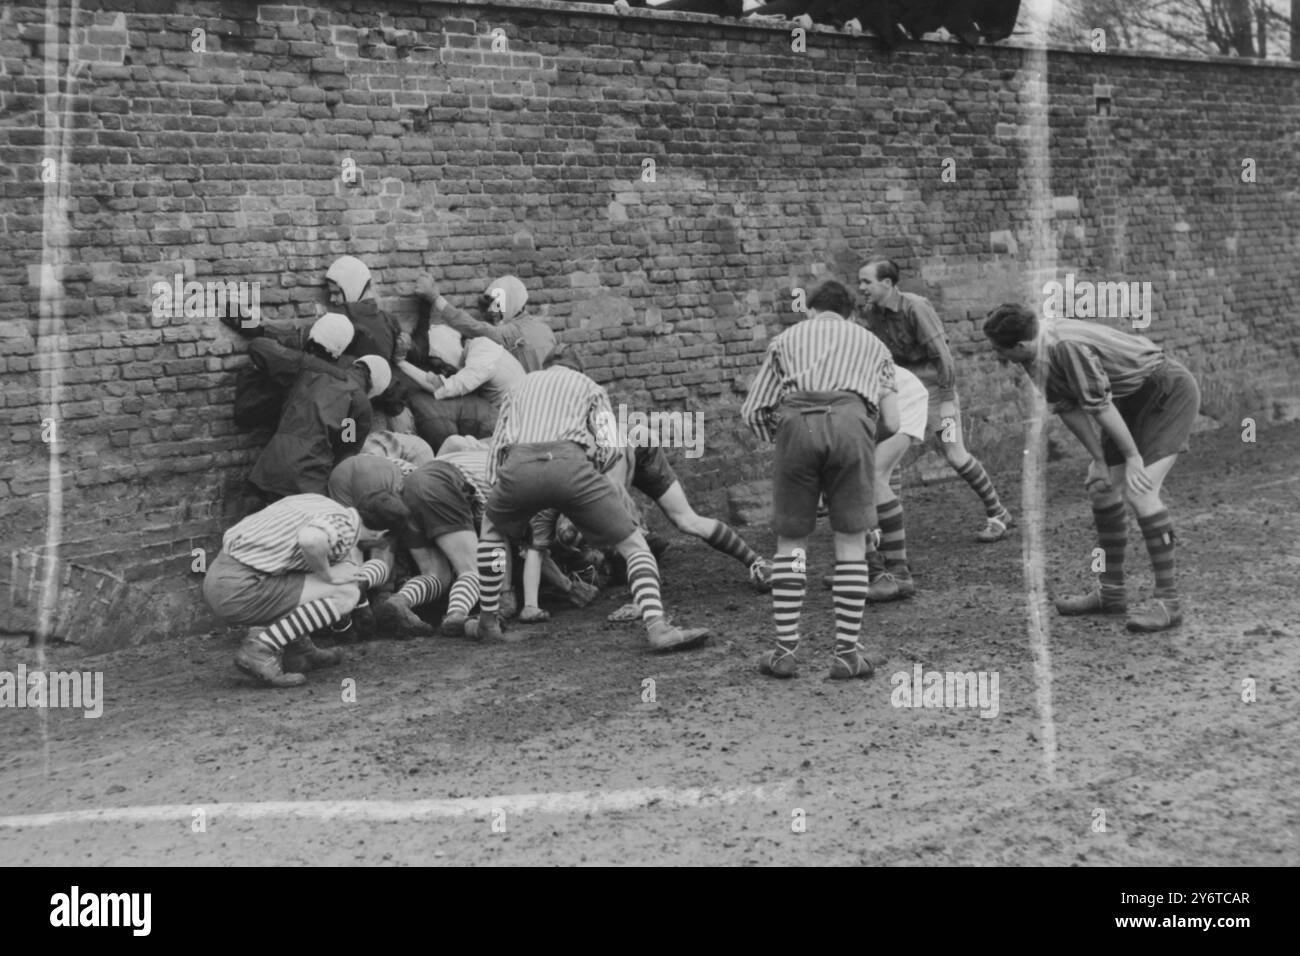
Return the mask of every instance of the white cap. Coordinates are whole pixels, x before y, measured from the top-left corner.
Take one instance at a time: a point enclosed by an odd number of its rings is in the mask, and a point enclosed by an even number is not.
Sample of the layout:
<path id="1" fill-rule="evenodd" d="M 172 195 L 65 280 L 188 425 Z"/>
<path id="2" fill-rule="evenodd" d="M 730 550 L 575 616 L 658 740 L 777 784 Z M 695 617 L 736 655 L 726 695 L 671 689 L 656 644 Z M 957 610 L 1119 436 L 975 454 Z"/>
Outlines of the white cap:
<path id="1" fill-rule="evenodd" d="M 345 300 L 349 303 L 357 301 L 371 281 L 371 273 L 367 266 L 355 256 L 346 255 L 340 257 L 333 262 L 326 273 L 326 279 L 338 284 L 343 293 Z"/>
<path id="2" fill-rule="evenodd" d="M 526 306 L 528 299 L 528 292 L 522 281 L 512 274 L 494 280 L 488 287 L 484 295 L 495 298 L 494 294 L 495 290 L 500 290 L 501 319 L 506 322 L 517 316 Z"/>
<path id="3" fill-rule="evenodd" d="M 429 326 L 428 335 L 429 354 L 451 366 L 459 368 L 462 360 L 464 347 L 461 335 L 450 326 L 443 324 Z"/>
<path id="4" fill-rule="evenodd" d="M 366 355 L 358 359 L 356 364 L 363 364 L 369 369 L 371 384 L 368 393 L 368 397 L 373 398 L 384 392 L 392 382 L 392 372 L 389 363 L 380 357 L 372 355 Z"/>
<path id="5" fill-rule="evenodd" d="M 318 319 L 312 326 L 308 334 L 308 339 L 321 345 L 333 358 L 337 359 L 351 343 L 354 335 L 354 328 L 348 317 L 340 313 L 328 312 Z"/>

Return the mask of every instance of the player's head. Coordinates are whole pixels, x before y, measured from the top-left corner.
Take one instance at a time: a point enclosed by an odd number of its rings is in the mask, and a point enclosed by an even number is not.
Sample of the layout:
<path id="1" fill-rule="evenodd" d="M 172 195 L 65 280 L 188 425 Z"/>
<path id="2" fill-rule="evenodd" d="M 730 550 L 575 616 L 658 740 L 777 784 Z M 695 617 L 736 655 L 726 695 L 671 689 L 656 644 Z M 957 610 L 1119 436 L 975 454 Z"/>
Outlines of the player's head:
<path id="1" fill-rule="evenodd" d="M 853 299 L 851 294 L 842 283 L 832 280 L 828 280 L 817 286 L 810 295 L 807 302 L 807 306 L 810 316 L 823 312 L 834 313 L 842 317 L 848 317 L 853 312 Z"/>
<path id="2" fill-rule="evenodd" d="M 341 305 L 359 301 L 368 293 L 372 294 L 370 269 L 359 259 L 348 254 L 336 259 L 327 270 L 326 282 L 332 304 Z"/>
<path id="3" fill-rule="evenodd" d="M 493 281 L 480 298 L 480 304 L 489 321 L 496 323 L 513 319 L 522 312 L 528 300 L 528 292 L 522 281 L 513 275 L 507 275 Z"/>
<path id="4" fill-rule="evenodd" d="M 553 367 L 562 367 L 586 375 L 585 366 L 578 352 L 565 343 L 558 343 L 544 364 L 544 369 L 549 369 Z"/>
<path id="5" fill-rule="evenodd" d="M 367 396 L 372 399 L 381 394 L 388 388 L 392 380 L 392 372 L 391 367 L 387 361 L 377 356 L 368 355 L 360 358 L 354 363 L 354 367 L 360 367 L 365 370 L 367 389 Z"/>
<path id="6" fill-rule="evenodd" d="M 362 525 L 357 544 L 360 548 L 380 542 L 388 534 L 404 527 L 411 517 L 411 513 L 400 496 L 390 490 L 372 492 L 359 499 L 356 506 Z"/>
<path id="7" fill-rule="evenodd" d="M 860 269 L 858 274 L 859 284 L 858 288 L 868 305 L 881 305 L 891 295 L 899 280 L 899 268 L 892 259 L 876 259 L 869 262 Z"/>
<path id="8" fill-rule="evenodd" d="M 1036 343 L 1039 333 L 1038 316 L 1020 304 L 1008 303 L 999 306 L 988 313 L 982 329 L 1000 357 L 1009 361 L 1024 362 L 1034 359 L 1036 352 Z"/>
<path id="9" fill-rule="evenodd" d="M 354 327 L 346 315 L 334 312 L 328 312 L 314 322 L 309 332 L 306 351 L 331 361 L 337 360 L 350 344 L 354 335 Z"/>
<path id="10" fill-rule="evenodd" d="M 464 340 L 460 333 L 450 326 L 443 324 L 434 324 L 429 327 L 427 335 L 429 357 L 454 370 L 461 369 L 464 358 Z"/>

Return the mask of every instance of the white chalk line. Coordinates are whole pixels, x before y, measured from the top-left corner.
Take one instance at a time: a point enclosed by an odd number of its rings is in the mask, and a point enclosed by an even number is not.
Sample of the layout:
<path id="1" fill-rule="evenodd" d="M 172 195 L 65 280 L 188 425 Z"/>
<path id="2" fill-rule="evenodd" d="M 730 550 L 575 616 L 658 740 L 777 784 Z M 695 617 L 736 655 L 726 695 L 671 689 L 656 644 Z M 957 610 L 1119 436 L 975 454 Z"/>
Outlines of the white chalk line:
<path id="1" fill-rule="evenodd" d="M 95 823 L 192 822 L 200 809 L 206 822 L 214 818 L 249 820 L 278 819 L 349 820 L 376 822 L 400 822 L 431 819 L 487 818 L 495 814 L 559 814 L 594 813 L 664 807 L 682 809 L 728 806 L 749 802 L 788 802 L 792 791 L 789 783 L 732 789 L 710 788 L 639 788 L 626 790 L 537 793 L 449 799 L 401 800 L 327 800 L 205 803 L 103 808 L 0 817 L 0 828 L 14 829 Z"/>

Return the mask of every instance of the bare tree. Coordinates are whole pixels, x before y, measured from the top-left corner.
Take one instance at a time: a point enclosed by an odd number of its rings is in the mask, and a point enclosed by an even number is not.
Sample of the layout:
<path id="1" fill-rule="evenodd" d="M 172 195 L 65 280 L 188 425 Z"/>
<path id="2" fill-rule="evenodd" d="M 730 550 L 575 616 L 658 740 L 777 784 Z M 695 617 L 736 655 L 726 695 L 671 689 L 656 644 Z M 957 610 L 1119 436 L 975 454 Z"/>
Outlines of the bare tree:
<path id="1" fill-rule="evenodd" d="M 1283 12 L 1289 0 L 1151 0 L 1140 4 L 1124 0 L 1059 0 L 1047 35 L 1055 42 L 1087 44 L 1095 30 L 1104 30 L 1108 43 L 1124 49 L 1147 49 L 1159 52 L 1261 58 L 1272 56 L 1300 58 L 1300 40 L 1295 39 L 1300 19 L 1300 0 L 1290 0 L 1290 17 Z"/>

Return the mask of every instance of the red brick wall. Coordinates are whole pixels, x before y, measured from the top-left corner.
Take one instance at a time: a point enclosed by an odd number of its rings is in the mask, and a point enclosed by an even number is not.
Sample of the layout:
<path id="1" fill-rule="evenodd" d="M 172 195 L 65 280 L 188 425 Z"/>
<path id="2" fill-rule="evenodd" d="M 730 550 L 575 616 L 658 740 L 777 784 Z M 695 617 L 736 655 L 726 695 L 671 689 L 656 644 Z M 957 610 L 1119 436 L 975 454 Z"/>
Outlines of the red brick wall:
<path id="1" fill-rule="evenodd" d="M 971 443 L 996 465 L 1019 440 L 1016 378 L 992 360 L 977 327 L 986 308 L 1042 286 L 1028 271 L 1031 230 L 1022 103 L 1027 50 L 919 43 L 885 56 L 873 40 L 813 30 L 798 53 L 786 28 L 545 4 L 322 2 L 307 6 L 85 1 L 73 33 L 80 70 L 71 85 L 66 217 L 68 252 L 57 340 L 40 327 L 44 158 L 58 155 L 45 118 L 45 4 L 7 4 L 0 13 L 0 370 L 0 518 L 5 552 L 43 542 L 49 453 L 39 423 L 54 417 L 64 473 L 64 554 L 167 590 L 192 588 L 191 547 L 212 549 L 242 506 L 238 492 L 258 444 L 230 423 L 233 371 L 243 363 L 243 343 L 213 320 L 152 317 L 151 283 L 173 277 L 257 281 L 268 322 L 308 323 L 324 266 L 345 250 L 371 263 L 385 304 L 409 320 L 415 277 L 429 269 L 453 299 L 468 300 L 492 275 L 513 270 L 528 283 L 534 308 L 584 352 L 593 375 L 634 408 L 703 410 L 707 454 L 675 461 L 697 497 L 765 472 L 765 455 L 739 427 L 735 412 L 768 338 L 790 319 L 790 291 L 826 271 L 850 277 L 866 251 L 890 252 L 942 311 L 957 356 Z M 1170 347 L 1202 376 L 1209 414 L 1224 423 L 1271 415 L 1297 397 L 1300 288 L 1300 71 L 1293 65 L 1177 61 L 1053 50 L 1049 64 L 1056 271 L 1093 279 L 1152 281 L 1156 313 L 1147 334 Z M 1112 115 L 1098 117 L 1094 84 L 1112 87 Z M 358 184 L 342 182 L 343 159 L 357 163 Z M 1244 157 L 1256 160 L 1256 183 L 1241 182 Z M 1005 230 L 1017 241 L 996 251 L 990 235 Z M 207 52 L 191 51 L 193 29 L 204 29 Z M 942 181 L 944 159 L 955 160 L 956 182 Z M 643 159 L 655 160 L 655 182 L 643 181 Z M 64 383 L 51 413 L 50 376 Z"/>

